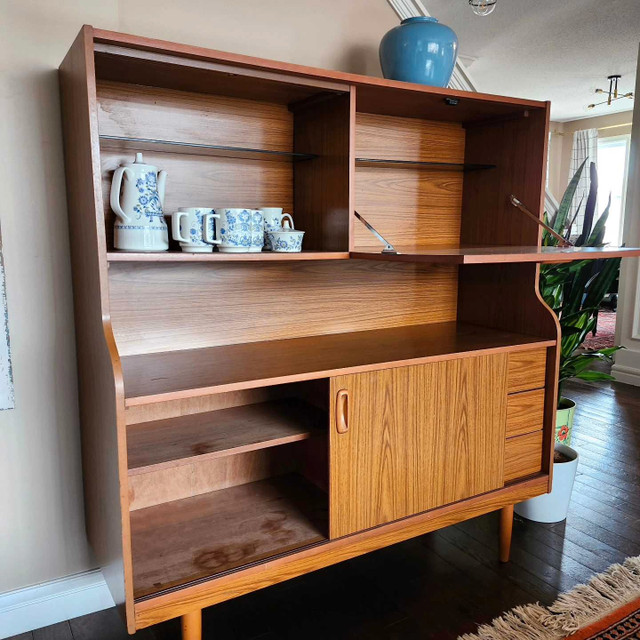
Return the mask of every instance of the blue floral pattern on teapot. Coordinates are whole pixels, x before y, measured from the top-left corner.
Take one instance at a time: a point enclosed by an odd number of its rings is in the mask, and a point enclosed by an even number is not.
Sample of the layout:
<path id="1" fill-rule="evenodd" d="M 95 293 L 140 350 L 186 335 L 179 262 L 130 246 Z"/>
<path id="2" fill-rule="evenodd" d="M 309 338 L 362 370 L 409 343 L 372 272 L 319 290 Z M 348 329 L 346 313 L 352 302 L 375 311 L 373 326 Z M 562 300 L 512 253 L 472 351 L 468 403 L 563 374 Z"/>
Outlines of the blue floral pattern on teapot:
<path id="1" fill-rule="evenodd" d="M 150 223 L 156 218 L 160 219 L 156 221 L 161 226 L 166 224 L 163 213 L 162 206 L 158 192 L 157 175 L 155 171 L 150 171 L 140 175 L 136 181 L 136 188 L 138 192 L 137 202 L 134 206 L 133 209 L 136 214 L 136 219 L 140 220 L 144 215 Z"/>

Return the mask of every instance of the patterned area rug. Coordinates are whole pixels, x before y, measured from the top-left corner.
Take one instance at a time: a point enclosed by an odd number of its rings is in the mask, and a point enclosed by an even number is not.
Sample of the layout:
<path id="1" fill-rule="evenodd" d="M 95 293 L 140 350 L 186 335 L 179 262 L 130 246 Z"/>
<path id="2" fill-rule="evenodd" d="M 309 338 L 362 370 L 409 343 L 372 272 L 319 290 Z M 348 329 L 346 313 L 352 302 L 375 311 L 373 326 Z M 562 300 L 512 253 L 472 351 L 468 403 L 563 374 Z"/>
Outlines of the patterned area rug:
<path id="1" fill-rule="evenodd" d="M 636 640 L 640 639 L 640 597 L 627 605 L 619 609 L 602 619 L 570 636 L 571 640 Z"/>
<path id="2" fill-rule="evenodd" d="M 476 634 L 465 634 L 457 640 L 640 640 L 640 556 L 626 559 L 623 564 L 612 565 L 604 573 L 594 576 L 587 585 L 579 585 L 570 591 L 563 594 L 548 608 L 538 604 L 519 606 L 497 618 L 491 624 L 481 626 Z"/>
<path id="3" fill-rule="evenodd" d="M 589 335 L 583 344 L 583 349 L 600 349 L 614 346 L 616 321 L 616 312 L 601 309 L 598 314 L 598 319 L 596 331 L 596 335 Z"/>

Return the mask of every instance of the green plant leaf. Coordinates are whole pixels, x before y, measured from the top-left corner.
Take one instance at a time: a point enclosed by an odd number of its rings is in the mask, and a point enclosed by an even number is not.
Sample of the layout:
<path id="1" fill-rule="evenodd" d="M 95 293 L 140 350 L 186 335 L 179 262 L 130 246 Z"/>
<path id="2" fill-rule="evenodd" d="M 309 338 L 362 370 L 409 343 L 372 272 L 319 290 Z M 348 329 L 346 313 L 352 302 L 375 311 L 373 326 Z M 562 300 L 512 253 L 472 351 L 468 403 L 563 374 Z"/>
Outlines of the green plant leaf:
<path id="1" fill-rule="evenodd" d="M 610 258 L 612 259 L 603 260 L 600 272 L 598 274 L 597 278 L 590 283 L 583 305 L 586 307 L 591 307 L 598 308 L 611 287 L 613 283 L 618 276 L 620 266 L 621 258 Z"/>
<path id="2" fill-rule="evenodd" d="M 591 233 L 597 202 L 598 178 L 595 162 L 590 162 L 589 169 L 590 174 L 589 187 L 589 191 L 585 208 L 582 231 L 579 237 L 576 241 L 576 246 L 584 246 Z"/>
<path id="3" fill-rule="evenodd" d="M 551 226 L 555 232 L 562 234 L 565 228 L 567 218 L 578 184 L 586 163 L 587 159 L 581 164 L 572 178 L 562 198 L 558 210 L 552 220 Z"/>
<path id="4" fill-rule="evenodd" d="M 606 223 L 609 215 L 611 202 L 611 194 L 610 192 L 607 205 L 605 209 L 598 219 L 586 243 L 586 246 L 598 246 L 604 237 Z"/>
<path id="5" fill-rule="evenodd" d="M 576 374 L 575 377 L 588 381 L 613 381 L 616 379 L 614 377 L 608 374 L 602 372 L 594 371 L 583 371 L 583 372 Z"/>

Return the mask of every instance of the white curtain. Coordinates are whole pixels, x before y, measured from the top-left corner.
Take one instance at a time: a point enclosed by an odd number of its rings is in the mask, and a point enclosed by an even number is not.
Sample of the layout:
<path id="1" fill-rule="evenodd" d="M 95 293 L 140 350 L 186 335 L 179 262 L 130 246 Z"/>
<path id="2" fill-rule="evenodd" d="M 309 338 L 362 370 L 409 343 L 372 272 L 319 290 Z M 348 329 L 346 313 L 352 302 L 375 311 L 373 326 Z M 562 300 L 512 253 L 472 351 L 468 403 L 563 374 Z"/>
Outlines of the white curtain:
<path id="1" fill-rule="evenodd" d="M 578 168 L 585 159 L 589 159 L 583 170 L 570 210 L 569 220 L 573 219 L 577 209 L 581 202 L 583 202 L 572 229 L 571 235 L 574 236 L 581 232 L 584 219 L 584 212 L 587 198 L 590 186 L 590 171 L 589 169 L 591 161 L 597 164 L 597 144 L 598 130 L 594 128 L 574 132 L 573 139 L 573 144 L 569 171 L 568 182 L 571 180 Z"/>

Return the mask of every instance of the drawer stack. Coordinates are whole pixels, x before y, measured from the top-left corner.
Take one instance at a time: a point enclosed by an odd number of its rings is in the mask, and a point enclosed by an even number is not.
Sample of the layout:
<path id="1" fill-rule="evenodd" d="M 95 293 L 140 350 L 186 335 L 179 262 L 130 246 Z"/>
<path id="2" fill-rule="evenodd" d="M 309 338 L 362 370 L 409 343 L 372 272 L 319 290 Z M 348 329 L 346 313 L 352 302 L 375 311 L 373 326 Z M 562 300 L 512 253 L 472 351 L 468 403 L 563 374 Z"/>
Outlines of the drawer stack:
<path id="1" fill-rule="evenodd" d="M 509 354 L 507 387 L 508 391 L 505 452 L 504 479 L 506 483 L 540 472 L 542 465 L 545 382 L 547 349 L 537 349 Z"/>

